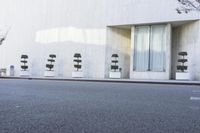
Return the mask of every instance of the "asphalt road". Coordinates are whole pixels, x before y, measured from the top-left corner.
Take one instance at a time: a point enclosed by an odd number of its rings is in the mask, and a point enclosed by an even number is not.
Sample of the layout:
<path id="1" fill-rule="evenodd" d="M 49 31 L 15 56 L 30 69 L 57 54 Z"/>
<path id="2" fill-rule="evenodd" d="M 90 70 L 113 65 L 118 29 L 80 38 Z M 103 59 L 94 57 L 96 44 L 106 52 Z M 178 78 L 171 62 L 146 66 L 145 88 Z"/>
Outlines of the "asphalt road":
<path id="1" fill-rule="evenodd" d="M 163 85 L 120 83 L 101 83 L 50 81 L 22 80 L 0 80 L 0 133 L 200 133 L 200 86 Z"/>

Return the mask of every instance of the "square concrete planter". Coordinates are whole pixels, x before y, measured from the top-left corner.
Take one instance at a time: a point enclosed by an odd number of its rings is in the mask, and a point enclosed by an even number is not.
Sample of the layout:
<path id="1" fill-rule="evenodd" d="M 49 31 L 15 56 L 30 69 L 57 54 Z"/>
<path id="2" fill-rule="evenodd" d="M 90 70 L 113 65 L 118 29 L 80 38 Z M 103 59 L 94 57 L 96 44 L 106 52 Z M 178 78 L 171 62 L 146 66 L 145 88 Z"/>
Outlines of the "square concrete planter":
<path id="1" fill-rule="evenodd" d="M 72 78 L 83 78 L 83 72 L 81 71 L 76 71 L 72 72 Z"/>
<path id="2" fill-rule="evenodd" d="M 120 79 L 121 77 L 121 72 L 109 72 L 109 78 L 116 79 Z"/>
<path id="3" fill-rule="evenodd" d="M 55 76 L 55 72 L 53 71 L 45 71 L 44 76 L 47 77 L 54 77 Z"/>
<path id="4" fill-rule="evenodd" d="M 176 80 L 189 80 L 190 78 L 190 77 L 189 73 L 185 72 L 176 72 Z"/>
<path id="5" fill-rule="evenodd" d="M 7 69 L 5 68 L 1 68 L 0 71 L 0 76 L 3 77 L 7 76 Z"/>
<path id="6" fill-rule="evenodd" d="M 20 71 L 20 77 L 29 77 L 30 75 L 29 71 L 22 71 L 24 70 Z"/>

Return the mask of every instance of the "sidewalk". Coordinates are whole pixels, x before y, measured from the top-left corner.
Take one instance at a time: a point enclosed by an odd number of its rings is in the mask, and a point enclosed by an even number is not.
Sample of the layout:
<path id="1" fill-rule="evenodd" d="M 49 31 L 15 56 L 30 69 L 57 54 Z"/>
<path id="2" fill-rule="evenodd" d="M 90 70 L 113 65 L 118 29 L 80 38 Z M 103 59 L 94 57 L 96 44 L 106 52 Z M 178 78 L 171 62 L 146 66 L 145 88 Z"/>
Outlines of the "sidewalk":
<path id="1" fill-rule="evenodd" d="M 17 79 L 21 80 L 19 79 L 36 80 L 47 80 L 64 81 L 71 81 L 88 82 L 102 82 L 119 83 L 132 83 L 149 84 L 164 84 L 181 85 L 199 85 L 200 87 L 200 81 L 190 81 L 174 80 L 142 80 L 126 79 L 103 79 L 87 78 L 59 78 L 43 77 L 0 77 L 0 79 Z"/>

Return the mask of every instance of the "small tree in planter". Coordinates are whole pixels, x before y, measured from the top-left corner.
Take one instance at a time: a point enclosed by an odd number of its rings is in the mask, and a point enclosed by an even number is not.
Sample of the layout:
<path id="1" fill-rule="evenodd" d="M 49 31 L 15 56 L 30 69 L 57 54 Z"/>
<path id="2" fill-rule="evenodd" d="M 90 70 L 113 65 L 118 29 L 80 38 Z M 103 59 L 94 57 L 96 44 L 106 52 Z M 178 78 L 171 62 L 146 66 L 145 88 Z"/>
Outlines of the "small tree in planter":
<path id="1" fill-rule="evenodd" d="M 112 78 L 121 78 L 121 71 L 119 71 L 119 65 L 118 67 L 119 60 L 118 62 L 119 57 L 118 54 L 112 54 L 111 59 L 111 70 L 109 74 L 109 77 Z"/>
<path id="2" fill-rule="evenodd" d="M 187 71 L 186 73 L 186 71 L 188 68 L 189 67 L 184 64 L 188 62 L 188 61 L 185 57 L 188 55 L 187 52 L 179 52 L 178 54 L 180 58 L 179 60 L 178 58 L 178 62 L 179 66 L 178 64 L 177 67 L 178 72 L 176 74 L 176 79 L 180 79 L 184 80 L 185 78 L 185 80 L 189 79 L 189 75 Z"/>
<path id="3" fill-rule="evenodd" d="M 28 60 L 28 55 L 21 55 L 21 63 L 23 63 L 23 65 L 21 65 L 22 70 L 25 71 L 28 69 L 28 65 L 25 65 L 28 63 L 27 58 Z"/>
<path id="4" fill-rule="evenodd" d="M 54 58 L 56 58 L 56 55 L 52 54 L 51 55 L 50 53 L 49 58 L 47 61 L 50 63 L 45 65 L 47 66 L 46 67 L 50 70 L 47 71 L 54 71 L 52 70 L 54 67 L 53 62 L 54 64 L 55 60 Z"/>
<path id="5" fill-rule="evenodd" d="M 55 62 L 56 55 L 54 54 L 50 54 L 49 57 L 50 58 L 46 60 L 50 63 L 46 64 L 46 68 L 47 68 L 49 69 L 45 71 L 45 77 L 51 77 L 55 76 L 54 69 L 53 71 L 54 66 L 53 62 L 54 64 Z"/>
<path id="6" fill-rule="evenodd" d="M 179 61 L 178 62 L 182 64 L 177 66 L 177 70 L 182 71 L 180 72 L 185 72 L 186 71 L 188 67 L 186 66 L 185 65 L 186 61 L 187 63 L 188 61 L 189 60 L 185 59 L 185 56 L 187 56 L 187 52 L 181 52 L 177 55 L 182 56 L 182 58 L 177 60 Z"/>
<path id="7" fill-rule="evenodd" d="M 76 59 L 73 60 L 75 64 L 74 65 L 75 68 L 78 72 L 80 70 L 82 66 L 81 63 L 82 62 L 81 58 L 81 54 L 77 53 L 74 55 L 74 58 Z"/>
<path id="8" fill-rule="evenodd" d="M 117 54 L 113 54 L 112 56 L 111 65 L 111 71 L 112 69 L 115 73 L 119 68 L 118 63 L 119 61 L 118 60 L 119 56 Z"/>
<path id="9" fill-rule="evenodd" d="M 80 71 L 82 67 L 82 63 L 81 65 L 82 61 L 81 57 L 82 59 L 82 57 L 80 53 L 75 53 L 74 56 L 74 61 L 73 59 L 75 71 L 73 72 L 72 73 L 72 77 L 77 78 L 82 78 L 83 77 L 83 73 L 84 72 Z"/>
<path id="10" fill-rule="evenodd" d="M 28 67 L 27 63 L 28 63 L 27 59 L 28 61 L 28 55 L 23 55 L 25 54 L 21 55 L 21 64 L 22 62 L 21 69 L 22 69 L 20 75 L 21 76 L 29 76 Z"/>

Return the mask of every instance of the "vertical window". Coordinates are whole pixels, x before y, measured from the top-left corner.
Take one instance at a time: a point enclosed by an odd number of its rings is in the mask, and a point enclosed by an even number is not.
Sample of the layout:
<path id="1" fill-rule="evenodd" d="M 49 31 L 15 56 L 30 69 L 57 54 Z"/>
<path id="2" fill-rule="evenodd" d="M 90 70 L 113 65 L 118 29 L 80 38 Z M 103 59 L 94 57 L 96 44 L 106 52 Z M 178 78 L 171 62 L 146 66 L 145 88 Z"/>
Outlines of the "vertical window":
<path id="1" fill-rule="evenodd" d="M 134 71 L 152 71 L 161 72 L 165 71 L 165 65 L 166 67 L 165 61 L 166 63 L 166 35 L 165 26 L 163 25 L 155 25 L 153 26 L 139 26 L 135 28 L 134 50 Z"/>
<path id="2" fill-rule="evenodd" d="M 165 71 L 165 62 L 166 60 L 165 61 L 166 56 L 165 58 L 166 44 L 165 46 L 166 42 L 166 37 L 165 26 L 151 26 L 150 48 L 150 71 Z"/>
<path id="3" fill-rule="evenodd" d="M 147 26 L 139 26 L 141 27 L 136 27 L 135 30 L 135 38 L 134 55 L 135 55 L 134 58 L 134 70 L 139 71 L 147 71 L 149 67 L 149 63 L 148 65 L 149 59 L 149 34 L 150 28 Z"/>

